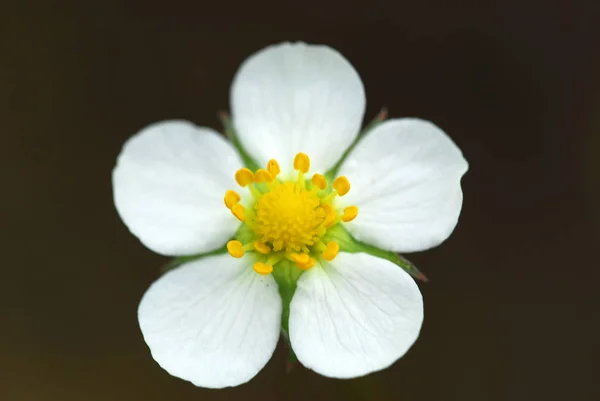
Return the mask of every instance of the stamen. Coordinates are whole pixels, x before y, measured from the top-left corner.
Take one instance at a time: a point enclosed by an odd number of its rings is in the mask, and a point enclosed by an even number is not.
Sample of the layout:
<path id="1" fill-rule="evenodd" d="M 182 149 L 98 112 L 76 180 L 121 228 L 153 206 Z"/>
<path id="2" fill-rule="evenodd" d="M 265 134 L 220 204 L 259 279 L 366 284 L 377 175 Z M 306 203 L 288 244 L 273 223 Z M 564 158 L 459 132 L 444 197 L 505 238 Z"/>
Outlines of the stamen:
<path id="1" fill-rule="evenodd" d="M 248 187 L 247 187 L 254 199 L 257 200 L 262 196 L 262 193 L 253 185 L 248 185 Z"/>
<path id="2" fill-rule="evenodd" d="M 263 242 L 256 240 L 258 241 L 254 241 L 254 247 L 256 250 L 257 251 L 263 254 L 268 254 L 271 252 L 271 248 Z"/>
<path id="3" fill-rule="evenodd" d="M 328 261 L 332 261 L 336 257 L 339 252 L 340 248 L 338 243 L 334 241 L 331 241 L 327 243 L 327 249 L 322 253 L 322 257 L 326 260 Z"/>
<path id="4" fill-rule="evenodd" d="M 240 204 L 238 203 L 234 205 L 233 205 L 231 209 L 232 214 L 239 220 L 242 222 L 245 222 L 246 218 L 245 208 Z"/>
<path id="5" fill-rule="evenodd" d="M 330 227 L 335 223 L 337 218 L 337 214 L 333 207 L 329 204 L 323 204 L 321 206 L 325 212 L 325 218 L 322 223 L 325 228 L 329 228 Z"/>
<path id="6" fill-rule="evenodd" d="M 310 160 L 308 156 L 304 153 L 300 152 L 295 156 L 293 166 L 294 164 L 294 169 L 302 173 L 307 173 L 310 167 Z"/>
<path id="7" fill-rule="evenodd" d="M 224 200 L 225 204 L 228 209 L 230 209 L 241 200 L 241 198 L 239 194 L 232 190 L 228 190 L 225 195 Z"/>
<path id="8" fill-rule="evenodd" d="M 242 187 L 246 187 L 248 185 L 253 183 L 254 181 L 254 175 L 250 169 L 246 168 L 241 168 L 236 171 L 235 175 L 235 179 L 238 184 Z"/>
<path id="9" fill-rule="evenodd" d="M 292 253 L 289 258 L 299 266 L 308 264 L 310 259 L 310 256 L 306 253 Z"/>
<path id="10" fill-rule="evenodd" d="M 256 262 L 253 266 L 254 271 L 258 273 L 258 274 L 265 275 L 271 274 L 273 270 L 273 266 L 271 265 L 260 262 Z"/>
<path id="11" fill-rule="evenodd" d="M 277 253 L 275 254 L 271 254 L 267 259 L 265 263 L 268 265 L 273 266 L 274 266 L 285 257 L 283 253 Z"/>
<path id="12" fill-rule="evenodd" d="M 346 176 L 341 176 L 339 177 L 338 177 L 334 180 L 332 185 L 335 190 L 339 196 L 343 196 L 349 192 L 350 188 L 350 183 Z"/>
<path id="13" fill-rule="evenodd" d="M 243 246 L 241 242 L 236 240 L 232 240 L 227 243 L 227 248 L 228 252 L 231 256 L 236 258 L 240 258 L 245 255 L 244 254 L 244 250 L 242 248 Z"/>
<path id="14" fill-rule="evenodd" d="M 301 264 L 297 263 L 298 267 L 303 270 L 308 270 L 315 266 L 316 260 L 310 257 L 309 256 L 308 262 L 304 264 Z"/>
<path id="15" fill-rule="evenodd" d="M 262 169 L 258 169 L 255 174 L 255 182 L 258 183 L 266 182 L 269 183 L 273 182 L 274 178 L 274 177 L 269 171 Z"/>
<path id="16" fill-rule="evenodd" d="M 280 168 L 278 162 L 274 159 L 270 159 L 267 165 L 267 170 L 271 173 L 273 177 L 276 177 L 280 172 Z"/>
<path id="17" fill-rule="evenodd" d="M 242 250 L 247 251 L 251 251 L 255 249 L 254 245 L 255 244 L 251 242 L 244 245 L 242 246 Z"/>
<path id="18" fill-rule="evenodd" d="M 314 174 L 311 181 L 313 185 L 321 190 L 323 190 L 326 188 L 327 184 L 326 180 L 323 175 L 319 174 Z"/>
<path id="19" fill-rule="evenodd" d="M 324 243 L 323 241 L 319 241 L 319 242 L 315 244 L 315 249 L 321 253 L 327 249 L 327 247 Z"/>
<path id="20" fill-rule="evenodd" d="M 358 208 L 355 206 L 349 206 L 344 209 L 342 217 L 342 221 L 347 222 L 349 222 L 356 218 L 358 213 Z"/>

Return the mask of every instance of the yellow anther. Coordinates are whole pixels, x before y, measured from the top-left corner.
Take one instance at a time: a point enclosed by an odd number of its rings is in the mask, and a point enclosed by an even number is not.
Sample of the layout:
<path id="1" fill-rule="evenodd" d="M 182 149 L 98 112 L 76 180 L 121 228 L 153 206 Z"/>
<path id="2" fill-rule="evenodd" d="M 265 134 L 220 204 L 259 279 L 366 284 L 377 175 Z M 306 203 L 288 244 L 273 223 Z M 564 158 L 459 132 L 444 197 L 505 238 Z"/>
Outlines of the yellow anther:
<path id="1" fill-rule="evenodd" d="M 236 171 L 235 175 L 235 179 L 236 181 L 240 186 L 244 187 L 254 182 L 254 175 L 250 169 L 246 168 L 241 168 Z"/>
<path id="2" fill-rule="evenodd" d="M 255 241 L 254 242 L 254 247 L 256 250 L 257 251 L 263 254 L 269 254 L 271 250 L 271 248 L 263 242 L 257 240 Z"/>
<path id="3" fill-rule="evenodd" d="M 344 176 L 339 176 L 341 177 L 338 177 L 334 180 L 332 185 L 335 190 L 339 196 L 343 196 L 349 192 L 350 188 L 350 183 L 348 179 Z"/>
<path id="4" fill-rule="evenodd" d="M 349 222 L 356 218 L 358 213 L 358 208 L 355 206 L 349 206 L 344 209 L 342 217 L 341 217 L 344 222 Z"/>
<path id="5" fill-rule="evenodd" d="M 300 152 L 295 156 L 293 165 L 295 170 L 302 172 L 300 173 L 305 173 L 309 171 L 310 165 L 310 160 L 308 156 L 304 153 Z"/>
<path id="6" fill-rule="evenodd" d="M 271 274 L 273 270 L 273 266 L 271 265 L 260 262 L 256 262 L 253 266 L 254 271 L 258 273 L 258 274 L 265 275 Z"/>
<path id="7" fill-rule="evenodd" d="M 224 200 L 225 204 L 228 209 L 230 209 L 236 204 L 240 201 L 241 198 L 239 194 L 232 190 L 228 190 L 225 195 Z"/>
<path id="8" fill-rule="evenodd" d="M 243 222 L 246 220 L 245 208 L 241 205 L 241 204 L 237 203 L 236 204 L 232 206 L 231 211 L 234 216 L 239 220 Z"/>
<path id="9" fill-rule="evenodd" d="M 274 159 L 270 159 L 267 165 L 267 170 L 271 173 L 273 177 L 276 177 L 280 172 L 280 168 L 278 162 Z"/>
<path id="10" fill-rule="evenodd" d="M 302 264 L 298 263 L 297 264 L 298 267 L 303 270 L 308 270 L 315 266 L 316 260 L 310 257 L 309 257 L 307 262 Z"/>
<path id="11" fill-rule="evenodd" d="M 244 254 L 244 250 L 242 248 L 243 246 L 241 242 L 236 240 L 232 240 L 227 243 L 227 247 L 228 253 L 232 256 L 236 258 L 240 258 L 245 255 Z"/>
<path id="12" fill-rule="evenodd" d="M 255 181 L 256 183 L 269 182 L 267 183 L 273 182 L 274 178 L 272 174 L 268 171 L 263 169 L 258 169 L 255 174 Z"/>
<path id="13" fill-rule="evenodd" d="M 326 188 L 327 184 L 326 180 L 324 176 L 320 174 L 314 174 L 311 181 L 313 185 L 321 190 L 323 190 Z"/>
<path id="14" fill-rule="evenodd" d="M 326 229 L 332 226 L 335 222 L 337 218 L 337 214 L 333 207 L 329 204 L 324 204 L 320 207 L 322 207 L 325 213 L 325 218 L 322 223 Z"/>
<path id="15" fill-rule="evenodd" d="M 340 248 L 338 243 L 334 241 L 331 241 L 327 243 L 327 249 L 322 253 L 322 257 L 327 261 L 331 261 L 336 257 L 339 252 Z"/>
<path id="16" fill-rule="evenodd" d="M 298 266 L 305 265 L 309 263 L 310 257 L 308 254 L 304 253 L 291 253 L 290 257 Z"/>

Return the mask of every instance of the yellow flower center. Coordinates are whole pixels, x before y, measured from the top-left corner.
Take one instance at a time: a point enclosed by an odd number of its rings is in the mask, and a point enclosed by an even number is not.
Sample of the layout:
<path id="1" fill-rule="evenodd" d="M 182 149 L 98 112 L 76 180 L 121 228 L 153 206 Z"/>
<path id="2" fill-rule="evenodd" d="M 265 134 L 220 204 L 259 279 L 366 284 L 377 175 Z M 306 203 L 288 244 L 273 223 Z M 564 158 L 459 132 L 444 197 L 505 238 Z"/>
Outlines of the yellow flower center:
<path id="1" fill-rule="evenodd" d="M 325 211 L 321 206 L 320 199 L 314 191 L 308 191 L 299 184 L 291 182 L 286 182 L 276 186 L 269 192 L 263 195 L 254 205 L 255 215 L 253 229 L 262 243 L 271 243 L 274 251 L 284 250 L 288 252 L 309 252 L 309 246 L 313 246 L 326 231 L 321 225 L 325 218 Z"/>
<path id="2" fill-rule="evenodd" d="M 339 251 L 339 244 L 330 240 L 326 245 L 322 240 L 329 228 L 336 224 L 348 222 L 354 219 L 358 213 L 357 206 L 350 206 L 338 212 L 333 205 L 333 201 L 336 196 L 344 196 L 350 189 L 350 183 L 346 177 L 338 177 L 330 185 L 322 174 L 314 174 L 310 181 L 305 180 L 304 174 L 308 172 L 311 160 L 303 153 L 298 153 L 294 160 L 294 167 L 297 172 L 297 180 L 282 181 L 277 178 L 280 172 L 279 164 L 273 159 L 269 161 L 266 169 L 260 169 L 254 172 L 244 167 L 235 173 L 236 182 L 242 187 L 246 187 L 252 195 L 253 201 L 245 206 L 240 203 L 242 197 L 236 192 L 232 190 L 227 191 L 224 198 L 225 205 L 238 220 L 248 225 L 254 235 L 254 239 L 246 244 L 242 244 L 239 240 L 232 240 L 227 245 L 228 252 L 235 258 L 243 257 L 246 251 L 255 252 L 256 260 L 253 267 L 258 274 L 270 274 L 277 263 L 285 258 L 295 263 L 301 269 L 305 270 L 313 267 L 319 257 L 328 261 L 334 260 Z"/>

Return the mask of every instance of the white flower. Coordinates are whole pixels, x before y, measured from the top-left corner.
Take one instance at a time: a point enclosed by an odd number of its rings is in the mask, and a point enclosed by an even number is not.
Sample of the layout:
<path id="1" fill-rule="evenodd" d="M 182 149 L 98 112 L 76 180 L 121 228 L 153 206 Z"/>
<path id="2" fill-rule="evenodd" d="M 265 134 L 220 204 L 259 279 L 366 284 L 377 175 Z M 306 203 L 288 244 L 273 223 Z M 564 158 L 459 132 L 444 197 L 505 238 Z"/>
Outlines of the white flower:
<path id="1" fill-rule="evenodd" d="M 285 43 L 263 49 L 242 63 L 231 88 L 232 117 L 237 137 L 245 150 L 264 169 L 249 171 L 233 146 L 215 131 L 183 121 L 167 121 L 148 126 L 126 142 L 113 173 L 115 208 L 131 232 L 149 249 L 164 255 L 191 255 L 213 251 L 226 245 L 229 252 L 203 257 L 166 273 L 149 288 L 139 306 L 139 325 L 155 360 L 171 374 L 200 386 L 216 388 L 239 385 L 253 378 L 270 359 L 289 311 L 289 341 L 301 364 L 323 375 L 338 378 L 356 377 L 385 368 L 404 355 L 418 337 L 423 318 L 422 297 L 413 279 L 394 263 L 367 253 L 351 253 L 332 235 L 336 227 L 344 227 L 356 239 L 391 252 L 421 251 L 438 245 L 448 237 L 456 225 L 462 203 L 460 180 L 468 164 L 450 138 L 432 123 L 417 119 L 394 119 L 383 122 L 361 138 L 340 165 L 336 180 L 324 177 L 357 138 L 365 109 L 365 93 L 359 76 L 347 60 L 330 47 Z M 279 291 L 293 291 L 291 305 L 283 304 Z"/>

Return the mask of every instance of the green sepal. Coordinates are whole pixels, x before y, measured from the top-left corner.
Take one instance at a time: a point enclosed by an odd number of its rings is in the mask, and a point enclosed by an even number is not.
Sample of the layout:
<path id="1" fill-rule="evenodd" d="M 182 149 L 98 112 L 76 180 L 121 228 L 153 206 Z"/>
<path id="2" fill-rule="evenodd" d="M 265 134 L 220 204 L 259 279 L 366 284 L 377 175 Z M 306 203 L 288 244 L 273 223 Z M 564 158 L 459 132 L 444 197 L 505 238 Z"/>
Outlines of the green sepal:
<path id="1" fill-rule="evenodd" d="M 286 336 L 289 332 L 289 326 L 290 304 L 296 289 L 296 284 L 298 279 L 303 272 L 295 263 L 286 259 L 282 259 L 275 267 L 272 274 L 278 285 L 279 292 L 282 300 L 282 311 L 281 322 L 282 330 Z"/>
<path id="2" fill-rule="evenodd" d="M 380 111 L 369 123 L 357 136 L 353 142 L 343 154 L 339 161 L 328 171 L 324 175 L 324 176 L 328 182 L 332 182 L 336 176 L 341 165 L 348 155 L 354 148 L 361 139 L 370 131 L 374 128 L 382 123 L 387 117 L 387 110 L 384 106 Z"/>
<path id="3" fill-rule="evenodd" d="M 286 364 L 286 373 L 290 373 L 293 368 L 298 364 L 298 359 L 290 345 L 287 359 Z"/>
<path id="4" fill-rule="evenodd" d="M 421 273 L 417 267 L 401 255 L 397 253 L 383 250 L 368 244 L 363 243 L 354 239 L 351 235 L 341 224 L 337 224 L 329 229 L 323 239 L 326 244 L 329 241 L 336 241 L 340 247 L 340 251 L 351 253 L 356 253 L 363 252 L 388 260 L 402 268 L 414 278 L 418 280 L 426 282 L 428 280 L 423 273 Z"/>
<path id="5" fill-rule="evenodd" d="M 232 124 L 231 119 L 228 113 L 224 111 L 218 113 L 219 118 L 223 126 L 225 135 L 231 142 L 236 149 L 240 155 L 246 167 L 253 171 L 255 171 L 260 167 L 248 153 L 242 145 Z"/>
<path id="6" fill-rule="evenodd" d="M 197 260 L 206 257 L 210 256 L 219 255 L 227 252 L 227 248 L 225 243 L 225 245 L 215 250 L 209 252 L 192 255 L 177 257 L 173 259 L 161 268 L 161 273 L 165 273 L 175 268 L 180 266 L 185 263 Z"/>
<path id="7" fill-rule="evenodd" d="M 252 230 L 247 224 L 241 224 L 234 236 L 234 239 L 239 241 L 243 244 L 247 244 L 251 242 L 256 239 L 256 235 Z"/>
<path id="8" fill-rule="evenodd" d="M 278 285 L 279 293 L 282 300 L 281 334 L 286 344 L 288 350 L 288 354 L 286 362 L 286 373 L 290 373 L 293 368 L 298 364 L 298 360 L 293 350 L 289 336 L 289 327 L 290 305 L 296 289 L 297 281 L 302 272 L 294 263 L 288 260 L 282 260 L 277 265 L 272 273 Z"/>

